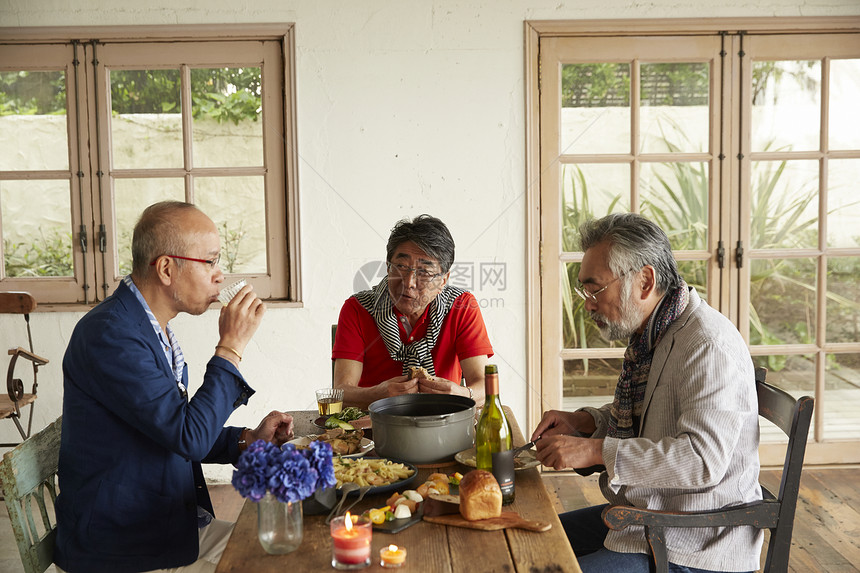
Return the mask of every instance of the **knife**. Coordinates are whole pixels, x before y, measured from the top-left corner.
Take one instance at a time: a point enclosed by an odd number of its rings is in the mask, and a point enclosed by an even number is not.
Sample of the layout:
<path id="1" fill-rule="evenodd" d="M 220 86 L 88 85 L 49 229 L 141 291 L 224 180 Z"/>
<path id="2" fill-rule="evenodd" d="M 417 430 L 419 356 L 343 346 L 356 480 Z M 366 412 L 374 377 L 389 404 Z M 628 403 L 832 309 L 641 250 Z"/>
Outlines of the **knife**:
<path id="1" fill-rule="evenodd" d="M 537 441 L 541 439 L 541 437 L 539 437 L 532 441 L 531 441 L 524 445 L 513 449 L 513 456 L 515 457 L 521 453 L 533 447 Z"/>

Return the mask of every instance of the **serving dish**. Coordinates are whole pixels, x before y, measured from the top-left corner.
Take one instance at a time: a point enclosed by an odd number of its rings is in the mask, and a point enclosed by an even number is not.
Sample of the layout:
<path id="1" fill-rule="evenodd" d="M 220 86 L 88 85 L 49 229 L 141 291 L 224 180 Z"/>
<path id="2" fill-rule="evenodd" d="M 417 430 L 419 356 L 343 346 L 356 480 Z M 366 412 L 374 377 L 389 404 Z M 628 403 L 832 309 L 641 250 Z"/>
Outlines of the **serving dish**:
<path id="1" fill-rule="evenodd" d="M 366 495 L 380 494 L 394 491 L 409 485 L 417 479 L 418 473 L 417 468 L 412 464 L 405 462 L 397 462 L 402 464 L 413 471 L 412 475 L 401 480 L 384 485 L 371 487 L 366 493 Z M 360 489 L 355 489 L 355 490 L 347 492 L 347 495 L 358 494 Z M 367 458 L 368 460 L 379 459 L 386 459 L 384 458 Z M 338 493 L 340 493 L 340 488 L 337 488 Z"/>
<path id="2" fill-rule="evenodd" d="M 359 444 L 359 449 L 356 453 L 342 455 L 339 457 L 350 458 L 356 458 L 364 456 L 374 448 L 374 442 L 367 438 L 362 438 Z M 302 436 L 289 441 L 288 443 L 294 444 L 298 448 L 303 448 L 308 446 L 317 436 Z"/>
<path id="3" fill-rule="evenodd" d="M 373 524 L 372 527 L 374 531 L 389 533 L 397 533 L 410 526 L 423 520 L 424 513 L 423 502 L 411 516 L 406 518 L 394 519 L 390 521 L 386 521 L 381 524 Z"/>
<path id="4" fill-rule="evenodd" d="M 524 470 L 536 467 L 540 465 L 533 452 L 527 450 L 520 454 L 514 458 L 514 469 L 517 471 Z M 476 467 L 476 450 L 474 447 L 458 452 L 455 456 L 455 460 L 464 465 L 471 467 Z"/>

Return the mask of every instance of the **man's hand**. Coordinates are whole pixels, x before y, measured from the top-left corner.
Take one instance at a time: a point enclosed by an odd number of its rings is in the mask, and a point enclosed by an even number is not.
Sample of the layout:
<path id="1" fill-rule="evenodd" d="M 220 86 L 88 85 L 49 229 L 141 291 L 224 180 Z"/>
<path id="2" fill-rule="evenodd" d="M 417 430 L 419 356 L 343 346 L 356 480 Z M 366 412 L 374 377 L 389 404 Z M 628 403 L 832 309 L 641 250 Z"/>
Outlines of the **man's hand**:
<path id="1" fill-rule="evenodd" d="M 382 382 L 389 397 L 399 396 L 405 394 L 413 394 L 419 392 L 417 379 L 411 379 L 406 376 L 398 376 Z"/>
<path id="2" fill-rule="evenodd" d="M 595 425 L 593 417 L 585 411 L 571 412 L 556 410 L 551 410 L 544 413 L 541 421 L 536 428 L 531 437 L 531 441 L 535 440 L 539 437 L 547 437 L 555 435 L 562 435 L 581 434 L 587 436 L 591 435 L 595 429 Z"/>
<path id="3" fill-rule="evenodd" d="M 548 436 L 544 433 L 544 437 L 535 444 L 537 451 L 536 457 L 543 465 L 559 470 L 570 468 L 584 468 L 596 465 L 603 465 L 602 451 L 603 439 L 580 438 L 572 436 L 558 435 Z"/>
<path id="4" fill-rule="evenodd" d="M 233 349 L 241 354 L 256 331 L 267 308 L 253 291 L 251 285 L 245 285 L 226 307 L 222 307 L 219 319 L 220 345 Z"/>
<path id="5" fill-rule="evenodd" d="M 247 431 L 249 435 L 245 438 L 248 444 L 260 439 L 271 442 L 279 446 L 292 439 L 294 423 L 292 416 L 283 412 L 275 411 L 271 411 L 260 423 L 256 429 Z"/>

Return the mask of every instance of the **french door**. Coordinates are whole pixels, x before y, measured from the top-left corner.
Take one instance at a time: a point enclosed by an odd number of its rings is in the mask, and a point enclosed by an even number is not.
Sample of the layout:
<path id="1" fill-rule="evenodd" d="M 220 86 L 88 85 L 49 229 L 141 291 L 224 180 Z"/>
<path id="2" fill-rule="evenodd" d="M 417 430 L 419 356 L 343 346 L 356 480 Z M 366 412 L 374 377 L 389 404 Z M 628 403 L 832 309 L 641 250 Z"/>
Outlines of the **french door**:
<path id="1" fill-rule="evenodd" d="M 577 225 L 586 219 L 620 211 L 637 211 L 658 223 L 669 235 L 682 276 L 709 303 L 731 319 L 747 341 L 756 364 L 769 368 L 768 380 L 797 395 L 816 396 L 814 428 L 806 460 L 810 463 L 860 463 L 860 456 L 860 310 L 860 128 L 860 115 L 852 101 L 860 90 L 860 36 L 855 18 L 848 29 L 786 34 L 770 28 L 756 32 L 754 24 L 744 32 L 713 28 L 669 33 L 591 32 L 537 33 L 535 114 L 540 118 L 533 138 L 540 144 L 535 167 L 539 172 L 535 251 L 539 270 L 540 404 L 530 404 L 529 415 L 535 419 L 542 410 L 611 402 L 625 344 L 603 340 L 583 311 L 582 302 L 571 289 L 580 265 Z M 762 427 L 762 463 L 782 463 L 779 431 Z"/>

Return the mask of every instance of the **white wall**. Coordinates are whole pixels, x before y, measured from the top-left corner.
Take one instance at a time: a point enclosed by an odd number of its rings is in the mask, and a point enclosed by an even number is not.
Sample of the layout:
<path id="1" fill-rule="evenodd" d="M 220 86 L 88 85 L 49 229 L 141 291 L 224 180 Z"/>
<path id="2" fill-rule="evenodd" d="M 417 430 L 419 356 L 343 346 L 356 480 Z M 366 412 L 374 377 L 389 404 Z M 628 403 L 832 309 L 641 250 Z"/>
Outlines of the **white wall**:
<path id="1" fill-rule="evenodd" d="M 260 0 L 256 2 L 173 0 L 0 0 L 0 26 L 172 25 L 208 23 L 295 22 L 296 28 L 303 309 L 271 308 L 247 352 L 241 368 L 258 392 L 249 407 L 238 409 L 229 422 L 253 426 L 268 410 L 312 407 L 312 389 L 330 384 L 330 329 L 361 265 L 384 257 L 385 238 L 396 219 L 428 212 L 446 220 L 457 242 L 457 261 L 505 263 L 508 288 L 474 289 L 478 299 L 501 299 L 484 313 L 501 372 L 503 397 L 523 423 L 529 386 L 525 378 L 525 212 L 526 204 L 523 21 L 545 19 L 753 17 L 860 15 L 857 0 L 784 0 L 756 4 L 743 0 L 652 0 L 644 3 L 627 0 L 496 0 L 466 1 L 388 0 L 339 2 L 335 0 Z M 36 349 L 54 360 L 43 371 L 36 426 L 41 428 L 61 411 L 61 357 L 79 313 L 37 313 L 32 319 Z M 191 368 L 192 389 L 217 341 L 217 314 L 211 311 L 202 317 L 179 316 L 174 322 Z M 23 320 L 3 316 L 0 320 L 0 348 L 20 344 Z M 229 467 L 208 471 L 210 479 L 229 479 Z M 10 435 L 11 424 L 0 424 L 0 438 Z"/>

